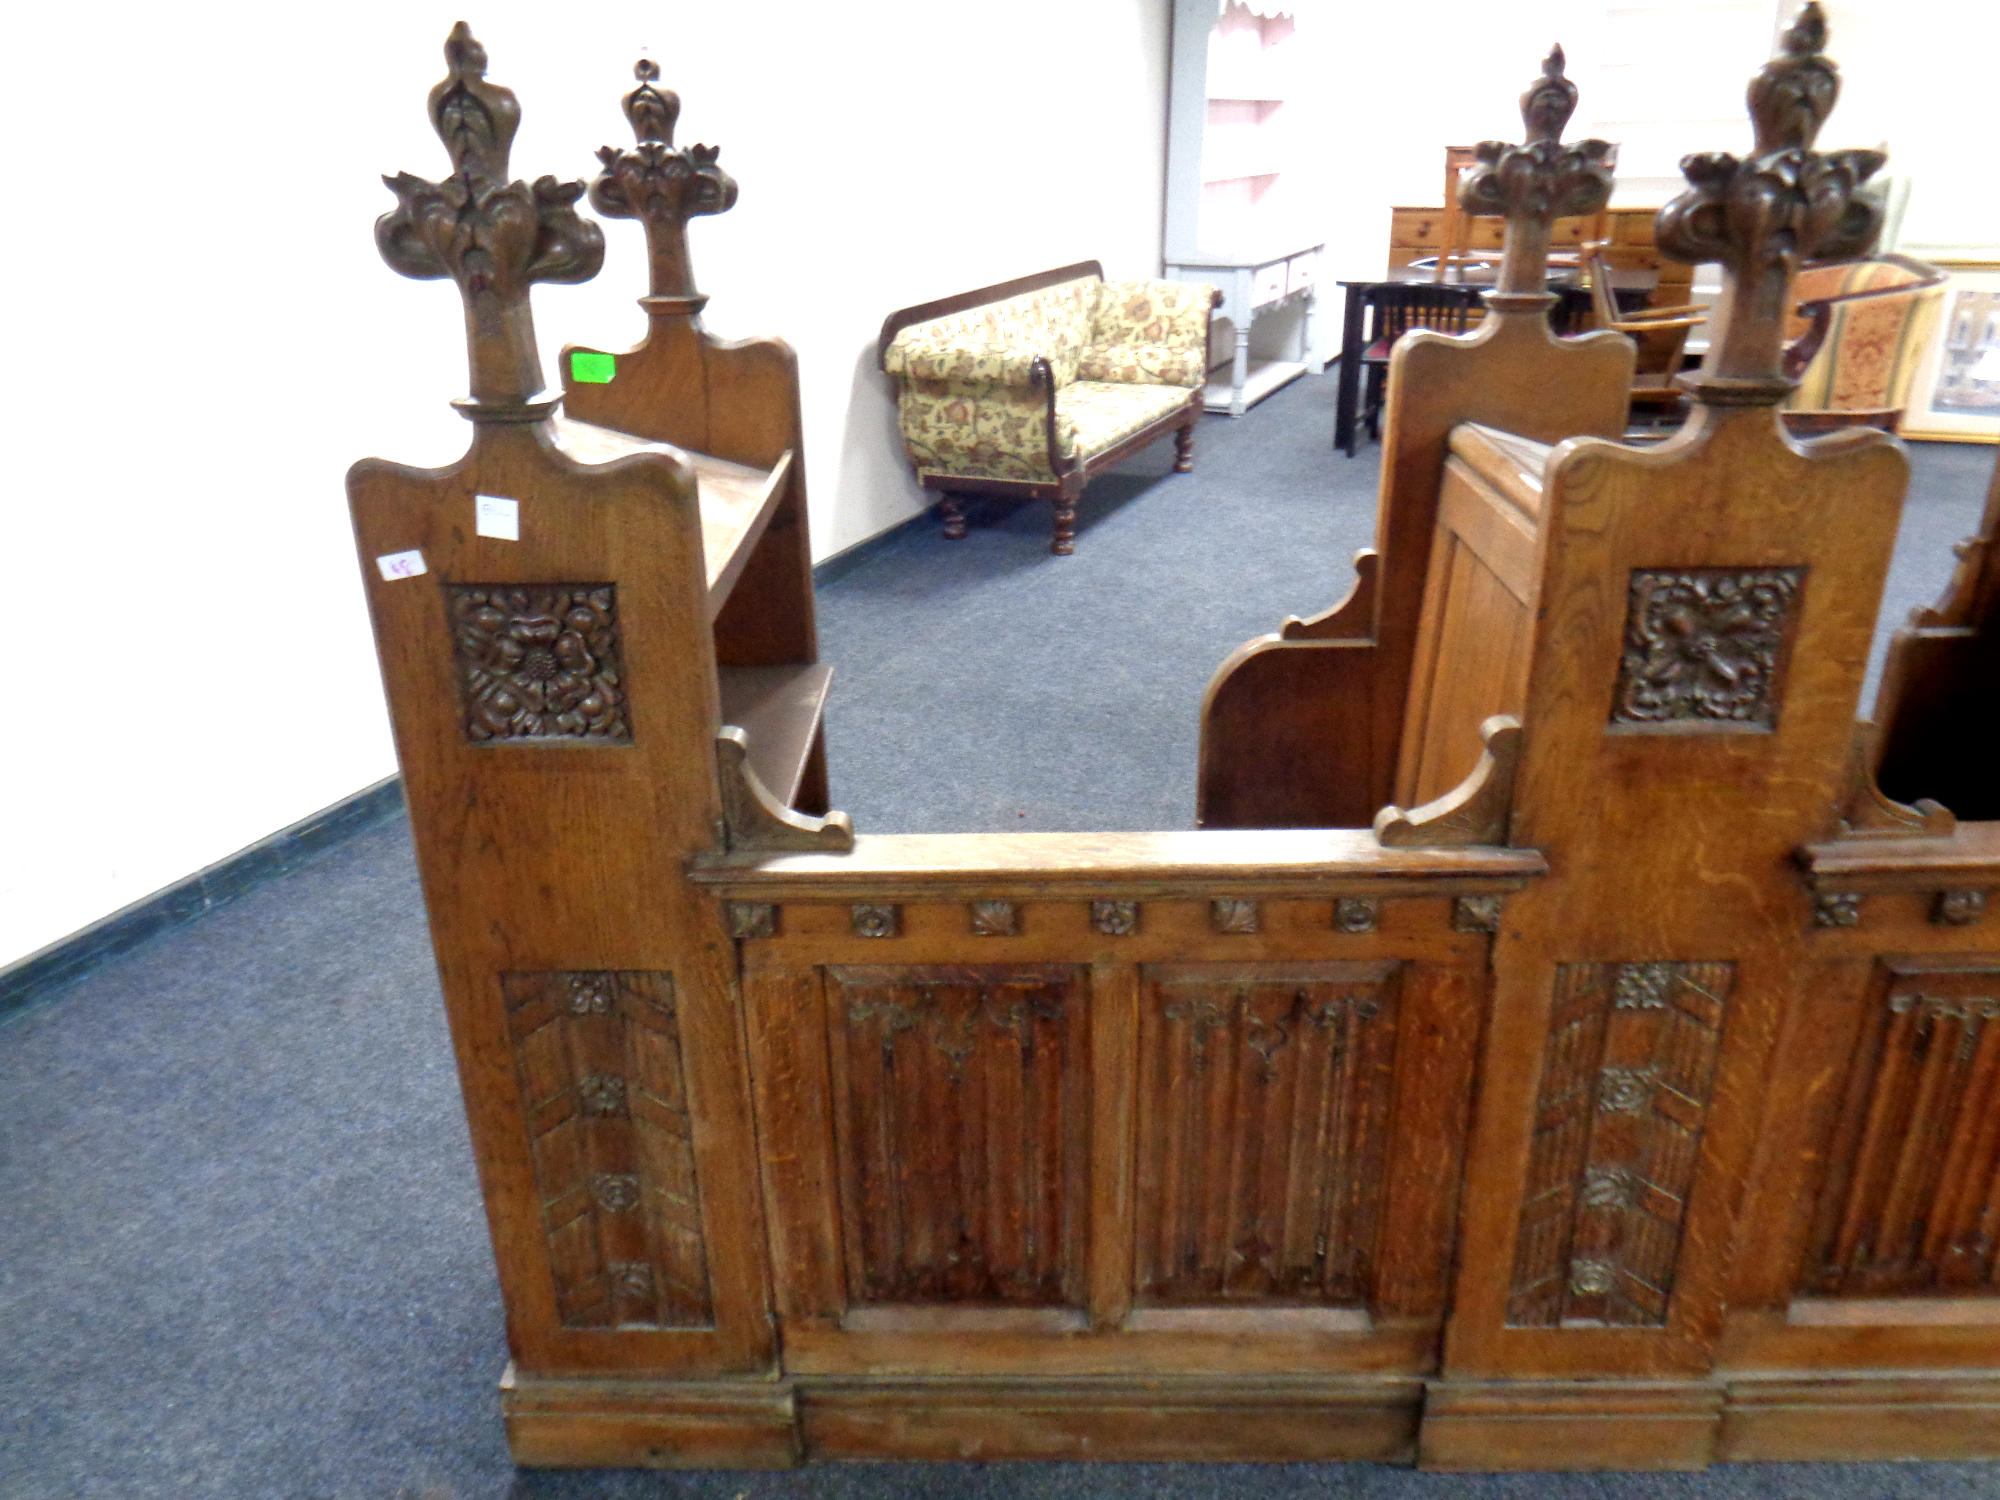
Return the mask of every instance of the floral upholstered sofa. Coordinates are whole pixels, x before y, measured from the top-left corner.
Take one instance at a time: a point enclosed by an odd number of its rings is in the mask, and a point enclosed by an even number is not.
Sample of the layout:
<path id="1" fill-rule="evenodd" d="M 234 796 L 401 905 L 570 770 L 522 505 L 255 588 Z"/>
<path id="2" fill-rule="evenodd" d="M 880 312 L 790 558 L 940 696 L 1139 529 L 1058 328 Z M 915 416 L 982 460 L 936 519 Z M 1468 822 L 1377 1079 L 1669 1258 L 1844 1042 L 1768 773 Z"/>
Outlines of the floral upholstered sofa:
<path id="1" fill-rule="evenodd" d="M 1007 494 L 1054 501 L 1054 554 L 1073 552 L 1075 502 L 1090 478 L 1171 430 L 1176 437 L 1176 472 L 1192 469 L 1192 429 L 1201 412 L 1210 315 L 1217 293 L 1207 286 L 1152 280 L 1107 283 L 1097 262 L 1086 262 L 898 311 L 884 325 L 879 352 L 882 368 L 899 381 L 900 434 L 922 485 L 940 493 L 947 537 L 965 536 L 961 494 Z"/>
<path id="2" fill-rule="evenodd" d="M 1795 434 L 1853 425 L 1873 425 L 1894 432 L 1902 418 L 1917 369 L 1927 351 L 1941 311 L 1947 274 L 1937 266 L 1890 252 L 1870 258 L 1807 265 L 1799 273 L 1792 288 L 1797 308 L 1787 317 L 1785 372 L 1800 382 L 1786 402 L 1785 422 Z"/>

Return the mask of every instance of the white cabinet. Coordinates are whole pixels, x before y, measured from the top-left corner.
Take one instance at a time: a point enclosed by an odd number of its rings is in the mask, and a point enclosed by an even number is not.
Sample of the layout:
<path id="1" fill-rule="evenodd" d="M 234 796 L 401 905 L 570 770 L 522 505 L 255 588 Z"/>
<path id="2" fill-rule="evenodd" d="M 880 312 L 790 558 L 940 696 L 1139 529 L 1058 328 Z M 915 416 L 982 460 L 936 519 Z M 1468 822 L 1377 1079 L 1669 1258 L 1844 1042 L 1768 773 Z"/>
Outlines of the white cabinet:
<path id="1" fill-rule="evenodd" d="M 1165 274 L 1171 279 L 1219 284 L 1224 296 L 1217 314 L 1234 328 L 1234 350 L 1207 389 L 1206 406 L 1235 415 L 1310 367 L 1318 243 L 1303 242 L 1294 227 L 1302 218 L 1294 125 L 1286 110 L 1301 68 L 1293 18 L 1267 1 L 1175 0 L 1164 252 Z M 1251 325 L 1281 308 L 1298 308 L 1295 358 L 1252 358 Z"/>

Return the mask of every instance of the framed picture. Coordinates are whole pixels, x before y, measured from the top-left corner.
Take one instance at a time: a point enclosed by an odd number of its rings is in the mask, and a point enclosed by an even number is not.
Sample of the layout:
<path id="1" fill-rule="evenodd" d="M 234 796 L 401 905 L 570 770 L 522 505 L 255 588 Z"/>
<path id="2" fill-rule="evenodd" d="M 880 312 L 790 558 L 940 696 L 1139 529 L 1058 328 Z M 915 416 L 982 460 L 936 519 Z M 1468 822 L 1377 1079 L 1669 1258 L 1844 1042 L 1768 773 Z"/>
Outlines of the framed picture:
<path id="1" fill-rule="evenodd" d="M 1899 435 L 1909 439 L 2000 443 L 2000 261 L 1977 264 L 1946 264 L 1951 272 L 1933 344 L 1913 384 Z"/>

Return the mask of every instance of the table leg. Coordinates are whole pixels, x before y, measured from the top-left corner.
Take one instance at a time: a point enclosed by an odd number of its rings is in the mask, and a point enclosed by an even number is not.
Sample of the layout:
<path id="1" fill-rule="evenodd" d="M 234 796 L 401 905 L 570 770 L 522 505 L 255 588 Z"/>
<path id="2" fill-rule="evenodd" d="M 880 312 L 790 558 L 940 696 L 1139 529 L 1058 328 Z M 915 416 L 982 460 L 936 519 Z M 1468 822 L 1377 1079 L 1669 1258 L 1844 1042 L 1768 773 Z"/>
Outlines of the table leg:
<path id="1" fill-rule="evenodd" d="M 1229 413 L 1233 417 L 1243 416 L 1247 408 L 1244 397 L 1244 389 L 1247 379 L 1249 359 L 1248 353 L 1250 337 L 1249 319 L 1235 325 L 1235 346 L 1232 367 Z"/>
<path id="2" fill-rule="evenodd" d="M 1358 406 L 1360 362 L 1364 347 L 1363 336 L 1366 290 L 1362 284 L 1349 284 L 1346 289 L 1342 339 L 1339 362 L 1335 426 L 1333 446 L 1352 458 L 1356 449 L 1356 415 Z"/>

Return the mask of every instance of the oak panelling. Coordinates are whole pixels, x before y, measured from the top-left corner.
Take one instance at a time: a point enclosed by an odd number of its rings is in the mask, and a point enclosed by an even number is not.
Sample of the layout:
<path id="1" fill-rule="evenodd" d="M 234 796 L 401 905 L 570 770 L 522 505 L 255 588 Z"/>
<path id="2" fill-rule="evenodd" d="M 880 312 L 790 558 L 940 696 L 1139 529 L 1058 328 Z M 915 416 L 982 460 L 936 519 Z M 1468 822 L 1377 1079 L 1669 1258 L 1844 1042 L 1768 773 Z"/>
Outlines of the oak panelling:
<path id="1" fill-rule="evenodd" d="M 1715 1457 L 1726 1462 L 1957 1460 L 2000 1457 L 2000 1380 L 1954 1373 L 1886 1378 L 1824 1372 L 1812 1379 L 1755 1379 L 1730 1382 Z"/>
<path id="2" fill-rule="evenodd" d="M 1647 450 L 1579 439 L 1554 453 L 1544 478 L 1545 558 L 1510 839 L 1545 850 L 1556 873 L 1510 897 L 1495 950 L 1494 992 L 1465 1207 L 1465 1260 L 1457 1282 L 1446 1366 L 1468 1376 L 1638 1376 L 1710 1369 L 1751 1151 L 1764 1126 L 1776 1035 L 1811 973 L 1812 907 L 1805 884 L 1780 878 L 1801 843 L 1825 836 L 1844 781 L 1872 628 L 1907 476 L 1906 459 L 1887 438 L 1839 433 L 1802 447 L 1789 443 L 1770 409 L 1700 405 L 1675 437 Z M 1536 1066 L 1547 1044 L 1558 970 L 1565 964 L 1633 960 L 1733 962 L 1736 978 L 1686 1207 L 1666 1324 L 1655 1327 L 1509 1327 L 1515 1233 L 1528 1187 L 1537 1121 Z M 1775 724 L 1763 732 L 1610 733 L 1636 571 L 1675 569 L 1786 569 L 1806 567 Z M 1703 641 L 1689 638 L 1688 667 L 1698 674 Z"/>
<path id="3" fill-rule="evenodd" d="M 828 1329 L 817 1325 L 785 1333 L 785 1372 L 796 1375 L 887 1376 L 899 1375 L 1228 1376 L 1331 1374 L 1414 1375 L 1436 1367 L 1436 1322 L 1371 1323 L 1367 1331 L 1332 1331 L 1325 1325 L 1328 1309 L 1248 1307 L 1213 1310 L 1230 1317 L 1205 1328 L 1135 1329 L 1095 1332 L 1073 1325 L 1066 1331 L 1019 1329 Z"/>
<path id="4" fill-rule="evenodd" d="M 1717 1365 L 1724 1371 L 1749 1375 L 1767 1371 L 1817 1373 L 1833 1370 L 1918 1371 L 1988 1369 L 2000 1367 L 2000 1341 L 1993 1323 L 1984 1316 L 1993 1301 L 1985 1297 L 1870 1300 L 1859 1304 L 1880 1319 L 1868 1324 L 1834 1324 L 1816 1321 L 1793 1322 L 1787 1310 L 1731 1310 L 1718 1348 Z M 1922 1319 L 1903 1315 L 1897 1305 L 1918 1301 L 1935 1309 L 1934 1317 Z M 1967 1316 L 1956 1322 L 1938 1322 L 1976 1299 L 1982 1316 Z M 1811 1299 L 1817 1307 L 1850 1305 L 1848 1299 Z"/>
<path id="5" fill-rule="evenodd" d="M 1394 969 L 1381 964 L 1256 965 L 1149 966 L 1141 975 L 1135 1298 L 1141 1304 L 1199 1304 L 1258 1300 L 1364 1306 L 1370 1300 L 1381 1225 L 1397 1020 Z"/>
<path id="6" fill-rule="evenodd" d="M 1170 833 L 1066 833 L 857 835 L 852 850 L 842 854 L 742 854 L 700 860 L 689 875 L 721 895 L 747 900 L 814 899 L 941 899 L 956 891 L 1023 899 L 1076 889 L 1080 895 L 1152 896 L 1218 894 L 1307 896 L 1342 892 L 1409 893 L 1425 890 L 1511 889 L 1548 868 L 1539 851 L 1528 848 L 1384 848 L 1365 826 L 1343 829 L 1212 830 Z"/>
<path id="7" fill-rule="evenodd" d="M 814 1457 L 860 1459 L 889 1457 L 977 1461 L 1016 1459 L 1127 1461 L 1407 1461 L 1413 1452 L 1422 1389 L 1414 1381 L 1277 1378 L 1244 1380 L 1228 1388 L 1190 1380 L 1102 1380 L 1069 1382 L 942 1379 L 894 1382 L 815 1381 L 799 1387 L 800 1422 L 808 1451 Z"/>
<path id="8" fill-rule="evenodd" d="M 1561 339 L 1549 332 L 1540 309 L 1508 308 L 1491 311 L 1474 334 L 1460 337 L 1419 330 L 1400 339 L 1390 358 L 1374 565 L 1378 570 L 1372 611 L 1342 628 L 1342 640 L 1295 641 L 1271 634 L 1244 644 L 1219 669 L 1205 696 L 1197 808 L 1203 828 L 1334 827 L 1396 800 L 1396 780 L 1447 441 L 1454 426 L 1470 421 L 1550 444 L 1581 434 L 1611 437 L 1624 431 L 1634 354 L 1630 340 L 1609 330 Z M 1271 781 L 1264 770 L 1274 747 L 1313 743 L 1317 779 L 1295 766 L 1284 781 Z M 1330 715 L 1322 698 L 1335 692 L 1349 709 Z M 1311 739 L 1290 721 L 1309 717 Z"/>
<path id="9" fill-rule="evenodd" d="M 1665 1470 L 1705 1468 L 1712 1461 L 1723 1393 L 1715 1384 L 1691 1381 L 1598 1380 L 1429 1383 L 1417 1465 L 1429 1471 Z"/>
<path id="10" fill-rule="evenodd" d="M 830 967 L 826 976 L 828 1054 L 849 1303 L 1082 1304 L 1086 1299 L 1090 1161 L 1088 984 L 1081 968 L 1031 967 Z"/>
<path id="11" fill-rule="evenodd" d="M 1455 966 L 1412 963 L 1401 968 L 1399 983 L 1400 1020 L 1387 1177 L 1386 1219 L 1374 1287 L 1374 1310 L 1378 1323 L 1417 1320 L 1433 1328 L 1446 1310 L 1458 1236 L 1460 1191 L 1467 1171 L 1465 1151 L 1473 1103 L 1475 1069 L 1487 1010 L 1487 970 L 1483 964 Z"/>
<path id="12" fill-rule="evenodd" d="M 1140 1031 L 1138 974 L 1131 964 L 1098 963 L 1091 972 L 1092 1135 L 1091 1140 L 1090 1323 L 1098 1331 L 1116 1328 L 1130 1314 L 1133 1298 L 1133 1258 L 1131 1254 L 1135 1224 L 1133 1151 Z"/>
<path id="13" fill-rule="evenodd" d="M 671 977 L 660 973 L 554 973 L 501 976 L 562 1321 L 566 1327 L 704 1327 L 711 1322 L 708 1262 Z"/>
<path id="14" fill-rule="evenodd" d="M 794 1466 L 802 1458 L 794 1389 L 783 1381 L 671 1381 L 610 1378 L 546 1379 L 525 1376 L 510 1364 L 499 1386 L 512 1462 L 525 1468 L 622 1467 L 768 1469 Z"/>
<path id="15" fill-rule="evenodd" d="M 596 467 L 573 461 L 544 424 L 478 421 L 466 456 L 440 471 L 366 460 L 349 471 L 350 500 L 463 1091 L 518 1362 L 532 1375 L 579 1369 L 754 1370 L 772 1358 L 763 1230 L 731 951 L 716 903 L 680 878 L 687 858 L 710 844 L 718 808 L 712 735 L 718 690 L 708 653 L 684 646 L 706 638 L 707 607 L 691 471 L 671 453 L 654 449 Z M 550 971 L 671 973 L 702 1213 L 711 1243 L 733 1247 L 709 1262 L 713 1329 L 563 1327 L 500 975 Z M 630 741 L 611 745 L 573 737 L 468 743 L 444 584 L 537 589 L 613 584 Z M 472 524 L 477 493 L 520 498 L 521 541 L 480 537 Z M 376 557 L 419 549 L 428 572 L 413 578 L 382 579 Z"/>
<path id="16" fill-rule="evenodd" d="M 1479 725 L 1494 713 L 1518 713 L 1525 686 L 1537 556 L 1534 518 L 1456 455 L 1446 462 L 1408 702 L 1396 796 L 1399 806 L 1414 807 L 1452 790 L 1472 772 L 1481 752 Z"/>
<path id="17" fill-rule="evenodd" d="M 1939 968 L 1897 963 L 1886 968 L 1862 1016 L 1820 1192 L 1800 1290 L 1823 1295 L 1882 1297 L 1995 1291 L 2000 1239 L 2000 1024 L 2000 968 Z"/>
<path id="18" fill-rule="evenodd" d="M 821 971 L 812 967 L 788 967 L 761 942 L 745 942 L 742 985 L 766 1214 L 769 1223 L 775 1304 L 789 1334 L 809 1324 L 836 1327 L 847 1305 L 829 1053 Z"/>
<path id="19" fill-rule="evenodd" d="M 1948 837 L 1930 837 L 1832 840 L 1811 844 L 1799 852 L 1815 890 L 1867 893 L 1878 891 L 1937 891 L 1960 886 L 2000 890 L 2000 822 L 1960 823 Z M 1836 934 L 1819 934 L 1820 942 Z M 1872 914 L 1864 925 L 1873 926 Z"/>
<path id="20" fill-rule="evenodd" d="M 1538 1096 L 1533 1151 L 1522 1211 L 1508 1321 L 1518 1328 L 1586 1324 L 1664 1325 L 1733 972 L 1730 964 L 1569 964 L 1559 967 Z"/>

